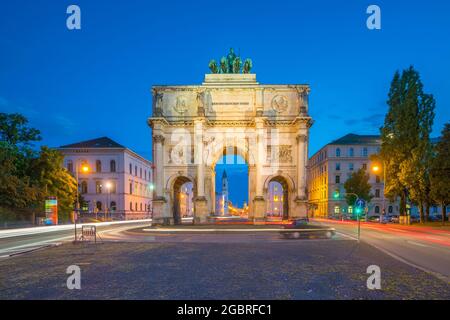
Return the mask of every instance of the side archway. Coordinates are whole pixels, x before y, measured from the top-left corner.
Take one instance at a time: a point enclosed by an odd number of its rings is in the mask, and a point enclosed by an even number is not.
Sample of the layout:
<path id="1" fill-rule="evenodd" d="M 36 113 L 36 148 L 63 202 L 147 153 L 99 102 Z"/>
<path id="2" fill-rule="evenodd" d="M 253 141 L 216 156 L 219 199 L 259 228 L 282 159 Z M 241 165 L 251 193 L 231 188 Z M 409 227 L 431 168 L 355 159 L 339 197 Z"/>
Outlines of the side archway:
<path id="1" fill-rule="evenodd" d="M 264 187 L 265 192 L 266 190 L 266 217 L 283 220 L 288 220 L 290 215 L 289 211 L 291 207 L 290 204 L 290 195 L 295 189 L 295 185 L 292 179 L 281 174 L 270 176 L 265 180 Z"/>
<path id="2" fill-rule="evenodd" d="M 168 182 L 168 186 L 170 186 L 170 204 L 171 214 L 170 218 L 173 219 L 173 224 L 182 224 L 182 218 L 190 216 L 193 217 L 193 201 L 195 190 L 194 180 L 190 177 L 182 175 L 177 175 L 170 178 Z"/>

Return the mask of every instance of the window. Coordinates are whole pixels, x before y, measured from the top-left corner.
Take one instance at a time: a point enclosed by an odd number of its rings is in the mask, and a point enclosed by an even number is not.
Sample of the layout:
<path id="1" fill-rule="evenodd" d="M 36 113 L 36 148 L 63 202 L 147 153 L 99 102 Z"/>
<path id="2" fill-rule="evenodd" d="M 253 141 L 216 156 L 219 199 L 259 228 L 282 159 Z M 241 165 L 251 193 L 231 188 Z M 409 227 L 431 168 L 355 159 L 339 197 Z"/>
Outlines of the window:
<path id="1" fill-rule="evenodd" d="M 135 206 L 135 211 L 138 211 L 138 205 L 136 201 Z"/>
<path id="2" fill-rule="evenodd" d="M 129 167 L 129 172 L 131 176 L 132 174 L 132 165 L 130 162 Z"/>
<path id="3" fill-rule="evenodd" d="M 339 214 L 340 212 L 340 207 L 339 206 L 335 206 L 334 209 L 334 213 Z"/>
<path id="4" fill-rule="evenodd" d="M 116 172 L 116 164 L 115 160 L 111 160 L 110 163 L 110 172 Z"/>
<path id="5" fill-rule="evenodd" d="M 72 160 L 69 160 L 67 163 L 67 170 L 72 173 L 73 171 L 73 164 Z"/>
<path id="6" fill-rule="evenodd" d="M 147 172 L 148 171 L 144 170 L 144 179 L 147 180 Z"/>
<path id="7" fill-rule="evenodd" d="M 133 211 L 132 201 L 131 203 L 130 201 L 130 211 Z"/>
<path id="8" fill-rule="evenodd" d="M 81 184 L 81 194 L 85 194 L 88 193 L 88 186 L 87 181 L 82 181 Z"/>
<path id="9" fill-rule="evenodd" d="M 375 213 L 379 214 L 380 212 L 380 207 L 379 206 L 375 206 L 375 211 L 374 209 Z"/>
<path id="10" fill-rule="evenodd" d="M 388 212 L 391 213 L 393 213 L 393 206 L 389 206 L 388 208 Z"/>
<path id="11" fill-rule="evenodd" d="M 336 163 L 336 169 L 334 170 L 339 171 L 340 169 L 340 163 Z"/>
<path id="12" fill-rule="evenodd" d="M 338 183 L 336 184 L 340 183 L 340 177 L 341 176 L 337 175 L 335 177 L 335 183 Z"/>
<path id="13" fill-rule="evenodd" d="M 349 157 L 353 157 L 354 155 L 354 150 L 355 149 L 351 148 L 349 150 Z"/>
<path id="14" fill-rule="evenodd" d="M 137 166 L 135 166 L 135 176 L 137 176 Z"/>
<path id="15" fill-rule="evenodd" d="M 368 149 L 367 148 L 363 148 L 362 155 L 363 157 L 367 157 L 368 155 Z"/>
<path id="16" fill-rule="evenodd" d="M 96 203 L 96 208 L 98 211 L 102 211 L 102 202 L 98 201 Z"/>
<path id="17" fill-rule="evenodd" d="M 133 184 L 131 181 L 129 185 L 129 190 L 130 194 L 133 194 Z"/>
<path id="18" fill-rule="evenodd" d="M 353 163 L 349 163 L 349 170 L 352 171 L 354 170 L 354 164 Z"/>
<path id="19" fill-rule="evenodd" d="M 102 192 L 102 185 L 101 181 L 96 181 L 96 192 L 97 194 L 101 194 Z"/>
<path id="20" fill-rule="evenodd" d="M 100 160 L 96 160 L 96 172 L 102 172 L 102 165 Z"/>
<path id="21" fill-rule="evenodd" d="M 140 168 L 140 178 L 142 178 L 142 168 Z"/>
<path id="22" fill-rule="evenodd" d="M 380 176 L 376 175 L 375 179 L 376 177 L 376 183 L 380 183 Z"/>
<path id="23" fill-rule="evenodd" d="M 112 212 L 116 211 L 117 207 L 116 202 L 112 201 L 111 201 L 110 205 L 111 211 L 114 211 Z"/>
<path id="24" fill-rule="evenodd" d="M 364 163 L 363 162 L 362 167 L 364 170 L 367 170 L 367 165 L 368 164 Z"/>
<path id="25" fill-rule="evenodd" d="M 351 214 L 353 213 L 353 208 L 354 207 L 350 206 L 348 208 L 348 213 Z"/>
<path id="26" fill-rule="evenodd" d="M 140 203 L 140 211 L 142 211 L 142 203 Z"/>
<path id="27" fill-rule="evenodd" d="M 380 189 L 376 189 L 375 192 L 375 197 L 379 198 L 380 196 Z"/>
<path id="28" fill-rule="evenodd" d="M 336 151 L 336 157 L 340 157 L 341 153 L 341 152 L 340 148 L 337 148 Z"/>

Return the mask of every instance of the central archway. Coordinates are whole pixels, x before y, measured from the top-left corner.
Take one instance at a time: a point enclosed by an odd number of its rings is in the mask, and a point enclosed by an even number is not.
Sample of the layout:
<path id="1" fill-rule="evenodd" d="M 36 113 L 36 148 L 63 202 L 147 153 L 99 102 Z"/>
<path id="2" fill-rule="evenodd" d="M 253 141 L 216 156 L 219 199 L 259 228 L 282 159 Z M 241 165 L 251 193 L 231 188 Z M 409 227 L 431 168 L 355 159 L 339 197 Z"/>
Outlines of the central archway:
<path id="1" fill-rule="evenodd" d="M 248 161 L 249 155 L 242 148 L 235 146 L 223 146 L 214 153 L 214 161 L 212 162 L 211 169 L 212 184 L 214 188 L 211 192 L 212 203 L 214 204 L 213 211 L 213 215 L 217 217 L 235 218 L 248 219 L 251 178 L 250 172 L 251 166 Z"/>

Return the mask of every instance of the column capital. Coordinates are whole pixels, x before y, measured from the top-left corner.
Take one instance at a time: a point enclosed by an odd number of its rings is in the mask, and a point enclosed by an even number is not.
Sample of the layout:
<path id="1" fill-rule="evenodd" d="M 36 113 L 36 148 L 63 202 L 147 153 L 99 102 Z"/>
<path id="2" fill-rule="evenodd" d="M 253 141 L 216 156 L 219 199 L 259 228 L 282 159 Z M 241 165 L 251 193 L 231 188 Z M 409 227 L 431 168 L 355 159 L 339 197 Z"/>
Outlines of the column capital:
<path id="1" fill-rule="evenodd" d="M 164 144 L 165 138 L 163 135 L 155 135 L 153 136 L 153 140 L 155 143 L 159 143 Z"/>
<path id="2" fill-rule="evenodd" d="M 296 137 L 297 142 L 306 142 L 307 140 L 307 135 L 305 134 L 298 134 Z"/>

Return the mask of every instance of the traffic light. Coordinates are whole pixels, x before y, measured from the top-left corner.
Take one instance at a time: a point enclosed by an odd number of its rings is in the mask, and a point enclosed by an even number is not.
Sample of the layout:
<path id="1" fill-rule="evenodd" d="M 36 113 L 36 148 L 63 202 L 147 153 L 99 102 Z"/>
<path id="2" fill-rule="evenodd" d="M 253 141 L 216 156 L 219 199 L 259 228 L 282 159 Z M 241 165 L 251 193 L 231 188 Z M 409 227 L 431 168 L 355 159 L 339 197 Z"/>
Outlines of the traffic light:
<path id="1" fill-rule="evenodd" d="M 358 206 L 355 208 L 355 212 L 358 216 L 359 215 L 362 213 L 362 208 Z"/>
<path id="2" fill-rule="evenodd" d="M 340 191 L 335 190 L 337 191 L 334 191 L 333 197 L 334 199 L 338 199 L 340 195 L 339 192 Z"/>

